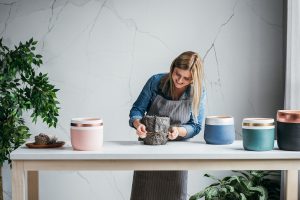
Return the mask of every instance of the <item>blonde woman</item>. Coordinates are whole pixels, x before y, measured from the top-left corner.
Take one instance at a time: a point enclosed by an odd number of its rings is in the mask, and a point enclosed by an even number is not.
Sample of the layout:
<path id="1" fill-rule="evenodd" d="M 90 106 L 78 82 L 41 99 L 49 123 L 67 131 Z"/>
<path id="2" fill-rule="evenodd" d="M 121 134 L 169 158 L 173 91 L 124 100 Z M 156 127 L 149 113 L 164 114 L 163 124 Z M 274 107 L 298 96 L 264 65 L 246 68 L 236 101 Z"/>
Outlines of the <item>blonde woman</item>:
<path id="1" fill-rule="evenodd" d="M 130 111 L 130 117 L 129 124 L 136 129 L 137 135 L 141 138 L 145 138 L 147 133 L 145 125 L 140 122 L 144 115 L 168 116 L 172 125 L 177 124 L 173 126 L 168 135 L 169 140 L 185 140 L 193 137 L 199 133 L 202 127 L 202 123 L 204 116 L 204 112 L 205 94 L 203 84 L 203 65 L 200 57 L 197 53 L 190 51 L 182 53 L 172 62 L 169 73 L 153 75 L 147 82 L 143 88 L 138 98 L 133 105 Z M 187 171 L 135 171 L 134 174 L 131 195 L 131 200 L 186 200 L 187 196 Z"/>

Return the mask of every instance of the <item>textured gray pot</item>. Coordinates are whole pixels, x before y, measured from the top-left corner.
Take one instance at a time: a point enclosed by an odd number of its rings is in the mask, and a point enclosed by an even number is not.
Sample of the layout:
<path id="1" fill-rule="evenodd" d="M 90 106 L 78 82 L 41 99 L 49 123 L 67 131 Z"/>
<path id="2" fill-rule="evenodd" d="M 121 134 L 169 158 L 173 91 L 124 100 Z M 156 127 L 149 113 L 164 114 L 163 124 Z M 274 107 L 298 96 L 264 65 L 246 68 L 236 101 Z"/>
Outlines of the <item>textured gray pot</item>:
<path id="1" fill-rule="evenodd" d="M 146 127 L 147 132 L 147 136 L 143 140 L 145 145 L 162 145 L 167 143 L 168 139 L 167 134 L 168 134 L 168 130 L 170 126 L 170 119 L 169 117 L 165 117 L 151 116 L 146 115 L 141 121 Z"/>

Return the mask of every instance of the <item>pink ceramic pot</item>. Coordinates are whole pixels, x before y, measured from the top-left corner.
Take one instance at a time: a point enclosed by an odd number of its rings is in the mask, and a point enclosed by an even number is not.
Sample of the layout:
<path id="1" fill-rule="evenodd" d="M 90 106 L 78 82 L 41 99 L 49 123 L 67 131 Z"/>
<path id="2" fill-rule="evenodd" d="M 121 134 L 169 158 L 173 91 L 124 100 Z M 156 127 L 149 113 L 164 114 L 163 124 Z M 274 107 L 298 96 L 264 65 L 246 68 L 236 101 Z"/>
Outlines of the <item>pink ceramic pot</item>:
<path id="1" fill-rule="evenodd" d="M 103 144 L 103 123 L 102 119 L 98 118 L 73 118 L 71 121 L 71 143 L 74 150 L 91 151 L 99 150 L 102 148 Z"/>

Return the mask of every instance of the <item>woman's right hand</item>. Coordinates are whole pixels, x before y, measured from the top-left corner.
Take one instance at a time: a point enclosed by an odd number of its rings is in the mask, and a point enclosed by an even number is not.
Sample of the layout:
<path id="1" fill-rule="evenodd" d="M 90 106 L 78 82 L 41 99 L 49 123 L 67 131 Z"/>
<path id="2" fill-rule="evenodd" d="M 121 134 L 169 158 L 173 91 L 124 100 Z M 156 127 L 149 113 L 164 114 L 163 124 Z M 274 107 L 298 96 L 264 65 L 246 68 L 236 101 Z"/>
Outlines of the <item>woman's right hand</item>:
<path id="1" fill-rule="evenodd" d="M 139 124 L 137 128 L 136 127 L 136 132 L 139 137 L 141 138 L 145 138 L 147 133 L 146 128 L 147 127 L 143 124 Z"/>
<path id="2" fill-rule="evenodd" d="M 141 138 L 145 138 L 147 133 L 146 128 L 146 126 L 144 124 L 140 123 L 140 120 L 135 120 L 133 123 L 133 124 L 136 129 L 136 134 Z"/>

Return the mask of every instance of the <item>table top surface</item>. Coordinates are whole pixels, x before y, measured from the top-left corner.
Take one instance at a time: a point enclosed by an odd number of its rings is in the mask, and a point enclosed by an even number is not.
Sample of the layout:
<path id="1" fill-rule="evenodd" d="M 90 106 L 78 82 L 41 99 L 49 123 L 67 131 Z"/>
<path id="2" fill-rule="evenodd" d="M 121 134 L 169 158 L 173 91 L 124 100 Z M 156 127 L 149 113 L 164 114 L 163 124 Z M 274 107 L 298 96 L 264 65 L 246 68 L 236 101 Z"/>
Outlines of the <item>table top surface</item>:
<path id="1" fill-rule="evenodd" d="M 242 141 L 236 141 L 232 144 L 228 145 L 211 145 L 198 141 L 185 141 L 169 142 L 165 145 L 145 145 L 141 142 L 137 141 L 106 141 L 103 145 L 102 149 L 98 151 L 77 151 L 73 150 L 69 142 L 61 148 L 55 148 L 33 149 L 22 146 L 12 152 L 10 155 L 11 160 L 144 160 L 177 159 L 181 160 L 196 159 L 224 159 L 222 160 L 230 159 L 274 159 L 300 159 L 300 151 L 285 151 L 279 150 L 275 142 L 275 148 L 270 151 L 246 151 L 243 147 Z"/>

